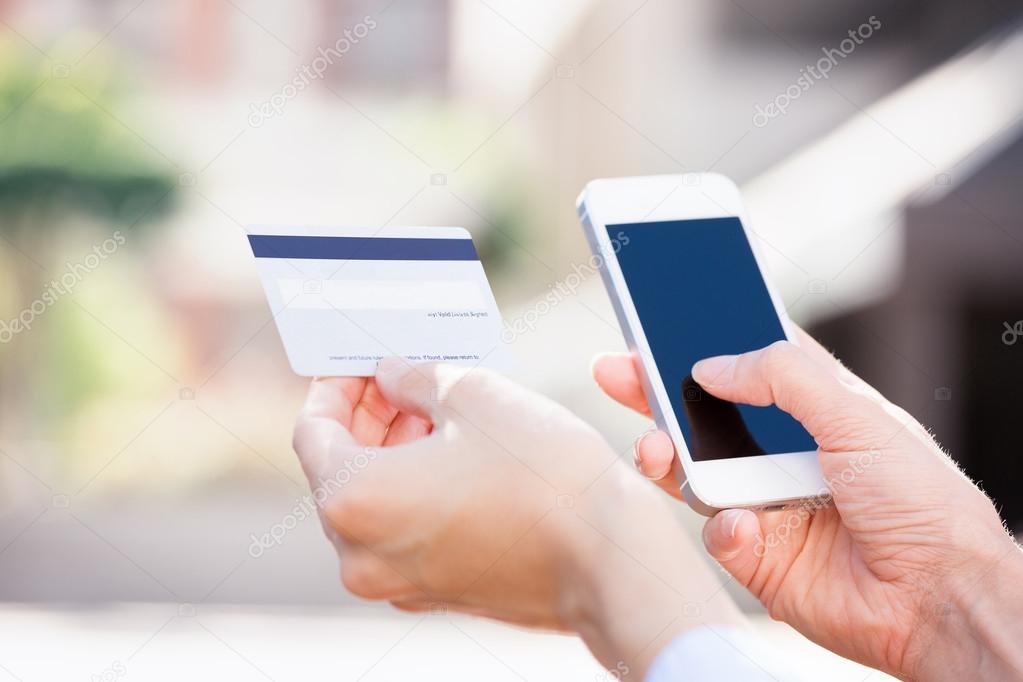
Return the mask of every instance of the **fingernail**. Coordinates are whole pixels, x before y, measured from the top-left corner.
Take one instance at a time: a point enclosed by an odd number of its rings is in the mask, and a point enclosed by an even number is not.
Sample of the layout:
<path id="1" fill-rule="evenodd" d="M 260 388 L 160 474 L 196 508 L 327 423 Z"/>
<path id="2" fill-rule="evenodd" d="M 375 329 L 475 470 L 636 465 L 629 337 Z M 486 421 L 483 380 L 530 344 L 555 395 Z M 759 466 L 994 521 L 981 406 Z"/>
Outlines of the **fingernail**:
<path id="1" fill-rule="evenodd" d="M 733 541 L 736 537 L 737 526 L 744 514 L 742 510 L 736 509 L 730 509 L 721 513 L 721 522 L 723 529 L 727 531 L 727 537 Z"/>
<path id="2" fill-rule="evenodd" d="M 733 355 L 722 355 L 700 360 L 692 367 L 692 376 L 702 387 L 709 387 L 723 385 L 729 383 L 734 375 L 737 356 Z"/>
<path id="3" fill-rule="evenodd" d="M 640 436 L 634 443 L 633 453 L 634 457 L 634 464 L 636 468 L 642 472 L 641 463 L 640 450 L 642 446 L 642 442 L 653 432 L 649 431 Z"/>
<path id="4" fill-rule="evenodd" d="M 712 553 L 717 560 L 722 562 L 729 561 L 739 555 L 742 550 L 742 546 L 734 546 L 736 535 L 737 526 L 742 517 L 743 513 L 741 510 L 734 509 L 721 512 L 715 520 L 717 524 L 717 531 L 724 539 L 718 542 L 727 546 L 727 549 L 719 548 L 718 551 Z"/>
<path id="5" fill-rule="evenodd" d="M 634 443 L 633 452 L 634 465 L 638 470 L 640 467 L 640 455 L 639 455 L 641 443 L 646 436 L 646 434 L 642 434 Z"/>

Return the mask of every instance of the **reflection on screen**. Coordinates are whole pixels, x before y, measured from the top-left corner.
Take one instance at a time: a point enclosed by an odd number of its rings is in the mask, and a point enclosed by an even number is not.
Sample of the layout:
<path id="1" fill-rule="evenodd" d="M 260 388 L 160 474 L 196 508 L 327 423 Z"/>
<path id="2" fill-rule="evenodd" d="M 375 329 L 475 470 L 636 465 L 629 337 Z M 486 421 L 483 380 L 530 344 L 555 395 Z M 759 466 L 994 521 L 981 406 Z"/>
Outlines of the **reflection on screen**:
<path id="1" fill-rule="evenodd" d="M 721 218 L 641 223 L 606 226 L 610 239 L 618 246 L 617 257 L 673 410 L 694 461 L 816 450 L 815 442 L 796 420 L 774 406 L 762 407 L 735 404 L 709 396 L 692 378 L 689 371 L 697 360 L 714 355 L 739 353 L 760 348 L 786 337 L 738 218 Z"/>

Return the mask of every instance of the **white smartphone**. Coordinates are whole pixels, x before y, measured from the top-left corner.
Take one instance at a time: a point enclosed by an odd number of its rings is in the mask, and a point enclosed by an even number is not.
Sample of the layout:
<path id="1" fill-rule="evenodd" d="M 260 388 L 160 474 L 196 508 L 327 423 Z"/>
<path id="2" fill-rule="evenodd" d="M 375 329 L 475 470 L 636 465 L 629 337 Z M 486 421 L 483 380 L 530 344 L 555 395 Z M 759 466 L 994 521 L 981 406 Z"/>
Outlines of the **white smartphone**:
<path id="1" fill-rule="evenodd" d="M 695 174 L 591 180 L 577 200 L 578 212 L 630 349 L 640 356 L 645 393 L 657 425 L 671 436 L 677 452 L 676 467 L 685 500 L 700 513 L 711 515 L 724 508 L 777 508 L 821 501 L 827 495 L 814 440 L 795 419 L 774 406 L 751 406 L 719 400 L 704 391 L 690 377 L 694 362 L 709 356 L 750 351 L 783 339 L 798 343 L 782 302 L 765 278 L 756 240 L 749 229 L 737 186 L 722 175 Z"/>

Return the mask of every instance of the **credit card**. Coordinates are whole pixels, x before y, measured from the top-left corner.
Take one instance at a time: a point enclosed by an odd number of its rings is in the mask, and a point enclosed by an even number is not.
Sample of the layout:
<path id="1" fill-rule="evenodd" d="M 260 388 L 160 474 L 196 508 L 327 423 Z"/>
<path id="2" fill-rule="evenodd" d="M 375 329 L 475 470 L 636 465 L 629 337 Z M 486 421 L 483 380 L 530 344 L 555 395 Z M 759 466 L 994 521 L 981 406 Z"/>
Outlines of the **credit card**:
<path id="1" fill-rule="evenodd" d="M 411 362 L 437 361 L 509 371 L 512 362 L 506 344 L 501 340 L 502 322 L 494 296 L 468 230 L 454 227 L 382 228 L 250 227 L 249 240 L 272 313 L 292 369 L 300 376 L 372 376 L 381 357 L 400 356 Z"/>

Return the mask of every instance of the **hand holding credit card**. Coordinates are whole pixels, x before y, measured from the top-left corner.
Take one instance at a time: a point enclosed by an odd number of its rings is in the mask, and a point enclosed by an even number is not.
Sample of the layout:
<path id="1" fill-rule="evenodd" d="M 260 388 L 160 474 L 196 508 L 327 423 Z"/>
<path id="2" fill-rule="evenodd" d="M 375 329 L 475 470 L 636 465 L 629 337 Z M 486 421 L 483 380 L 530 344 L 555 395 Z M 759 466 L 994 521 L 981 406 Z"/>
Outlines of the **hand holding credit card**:
<path id="1" fill-rule="evenodd" d="M 502 319 L 469 232 L 461 228 L 443 227 L 405 228 L 347 228 L 261 227 L 249 229 L 249 239 L 266 295 L 292 369 L 301 376 L 372 376 L 381 357 L 398 356 L 413 362 L 438 361 L 508 370 L 509 353 L 501 339 Z"/>

